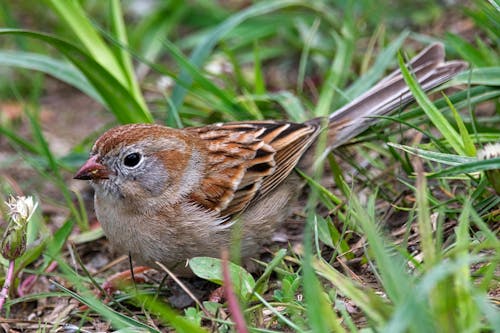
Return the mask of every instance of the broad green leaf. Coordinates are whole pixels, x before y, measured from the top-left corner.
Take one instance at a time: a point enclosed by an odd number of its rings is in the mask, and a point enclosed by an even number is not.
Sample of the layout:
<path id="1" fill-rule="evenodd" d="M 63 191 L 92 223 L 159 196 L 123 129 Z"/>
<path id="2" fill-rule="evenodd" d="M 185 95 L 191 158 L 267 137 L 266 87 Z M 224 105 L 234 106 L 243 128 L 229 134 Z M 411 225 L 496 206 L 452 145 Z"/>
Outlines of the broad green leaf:
<path id="1" fill-rule="evenodd" d="M 189 266 L 195 275 L 201 278 L 220 285 L 223 283 L 222 268 L 222 263 L 221 259 L 208 257 L 196 257 L 189 260 Z M 255 281 L 250 273 L 241 267 L 233 263 L 229 262 L 228 264 L 233 286 L 235 291 L 240 292 L 240 296 L 246 299 L 251 295 L 255 287 Z"/>

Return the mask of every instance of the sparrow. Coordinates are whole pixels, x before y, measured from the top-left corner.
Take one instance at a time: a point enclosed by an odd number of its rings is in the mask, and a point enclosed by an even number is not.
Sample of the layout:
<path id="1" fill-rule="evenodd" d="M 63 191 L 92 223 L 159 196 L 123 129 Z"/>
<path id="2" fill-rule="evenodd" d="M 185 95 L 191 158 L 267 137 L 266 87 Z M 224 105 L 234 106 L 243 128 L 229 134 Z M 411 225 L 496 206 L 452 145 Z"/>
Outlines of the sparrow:
<path id="1" fill-rule="evenodd" d="M 81 180 L 89 180 L 95 192 L 94 196 L 95 212 L 109 241 L 117 251 L 129 255 L 138 263 L 154 267 L 159 263 L 183 276 L 190 273 L 185 263 L 191 258 L 202 256 L 219 257 L 222 249 L 228 248 L 238 240 L 242 258 L 251 258 L 270 240 L 277 229 L 290 213 L 290 206 L 297 198 L 304 182 L 294 169 L 310 170 L 315 160 L 315 144 L 321 131 L 327 130 L 327 148 L 323 155 L 346 143 L 376 122 L 376 117 L 387 115 L 414 100 L 400 72 L 396 70 L 359 97 L 325 118 L 317 118 L 301 123 L 269 120 L 220 123 L 199 127 L 177 129 L 155 124 L 129 124 L 110 129 L 97 139 L 87 160 L 73 178 Z M 444 61 L 444 47 L 440 44 L 432 44 L 406 64 L 424 90 L 428 91 L 449 80 L 468 66 L 460 61 Z"/>

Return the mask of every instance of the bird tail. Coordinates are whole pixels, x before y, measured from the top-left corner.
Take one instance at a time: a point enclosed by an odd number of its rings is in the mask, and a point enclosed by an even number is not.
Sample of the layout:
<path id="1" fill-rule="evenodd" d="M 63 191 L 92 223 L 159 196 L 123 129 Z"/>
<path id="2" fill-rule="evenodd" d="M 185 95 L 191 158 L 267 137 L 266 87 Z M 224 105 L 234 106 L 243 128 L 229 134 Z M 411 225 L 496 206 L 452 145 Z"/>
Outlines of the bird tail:
<path id="1" fill-rule="evenodd" d="M 398 69 L 387 76 L 366 92 L 343 107 L 332 113 L 328 118 L 329 128 L 328 141 L 330 150 L 344 144 L 367 129 L 377 121 L 376 117 L 388 115 L 415 100 L 403 78 L 401 71 Z M 414 75 L 424 91 L 428 91 L 449 80 L 467 68 L 467 63 L 460 61 L 444 61 L 445 52 L 442 44 L 437 43 L 429 46 L 412 59 L 406 66 Z"/>

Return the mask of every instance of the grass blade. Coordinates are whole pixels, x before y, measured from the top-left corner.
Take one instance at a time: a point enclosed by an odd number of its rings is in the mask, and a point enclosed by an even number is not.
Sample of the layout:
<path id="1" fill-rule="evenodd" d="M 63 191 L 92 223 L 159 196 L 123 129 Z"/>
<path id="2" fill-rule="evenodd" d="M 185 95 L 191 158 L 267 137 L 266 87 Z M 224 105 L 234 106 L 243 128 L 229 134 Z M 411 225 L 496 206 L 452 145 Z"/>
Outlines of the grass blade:
<path id="1" fill-rule="evenodd" d="M 402 150 L 416 156 L 418 156 L 427 160 L 433 161 L 444 164 L 456 166 L 461 164 L 466 163 L 477 161 L 476 158 L 458 155 L 436 152 L 408 146 L 389 142 L 388 145 Z"/>
<path id="2" fill-rule="evenodd" d="M 381 79 L 386 70 L 393 62 L 394 56 L 398 50 L 402 47 L 403 43 L 409 34 L 409 31 L 404 30 L 399 36 L 380 52 L 370 69 L 365 74 L 360 77 L 344 91 L 344 96 L 348 96 L 350 99 L 345 102 L 349 102 L 354 98 L 361 95 L 375 84 L 380 79 Z"/>
<path id="3" fill-rule="evenodd" d="M 468 84 L 475 85 L 500 86 L 500 67 L 483 67 L 479 68 L 474 68 L 464 72 L 460 73 L 451 80 L 443 85 L 442 88 L 456 86 L 461 84 L 470 85 Z"/>
<path id="4" fill-rule="evenodd" d="M 107 68 L 109 71 L 122 85 L 127 86 L 128 82 L 120 65 L 116 60 L 113 54 L 96 31 L 90 22 L 78 1 L 72 0 L 49 0 L 48 2 L 58 15 L 61 20 L 70 28 L 89 53 L 103 68 Z"/>
<path id="5" fill-rule="evenodd" d="M 430 218 L 430 214 L 429 203 L 427 199 L 427 181 L 425 177 L 422 162 L 419 158 L 414 160 L 413 166 L 417 176 L 416 185 L 416 205 L 418 211 L 417 222 L 419 232 L 421 240 L 421 248 L 424 258 L 424 267 L 430 269 L 435 264 L 437 257 L 436 250 L 434 243 L 432 224 Z"/>
<path id="6" fill-rule="evenodd" d="M 487 170 L 500 169 L 500 158 L 493 158 L 495 159 L 483 160 L 477 160 L 470 162 L 464 163 L 442 170 L 438 172 L 429 174 L 428 177 L 433 178 L 447 177 L 454 176 L 460 174 L 465 174 L 474 173 Z"/>
<path id="7" fill-rule="evenodd" d="M 76 46 L 59 38 L 46 34 L 26 30 L 10 29 L 0 29 L 0 34 L 19 35 L 36 39 L 45 42 L 54 47 L 62 53 L 77 67 L 100 94 L 107 106 L 114 114 L 119 121 L 123 123 L 138 122 L 152 122 L 152 117 L 148 110 L 143 108 L 134 98 L 130 93 L 107 69 L 102 66 L 91 57 Z"/>
<path id="8" fill-rule="evenodd" d="M 438 110 L 429 99 L 406 67 L 402 55 L 398 54 L 399 65 L 403 75 L 404 79 L 419 105 L 420 105 L 429 118 L 456 152 L 462 155 L 465 155 L 465 151 L 462 145 L 461 140 L 459 135 L 443 115 Z"/>
<path id="9" fill-rule="evenodd" d="M 120 2 L 119 0 L 111 0 L 110 5 L 111 20 L 114 35 L 119 44 L 117 52 L 117 59 L 121 66 L 121 69 L 127 81 L 126 87 L 127 86 L 137 102 L 145 109 L 147 108 L 141 93 L 139 85 L 135 75 L 130 52 L 128 52 L 128 39 L 123 18 Z"/>
<path id="10" fill-rule="evenodd" d="M 295 0 L 281 0 L 279 1 L 273 1 L 259 2 L 235 14 L 214 28 L 207 38 L 195 48 L 190 58 L 190 63 L 196 67 L 200 67 L 210 54 L 217 43 L 231 30 L 249 18 L 267 14 L 271 12 L 292 6 L 304 5 L 303 1 Z M 190 74 L 187 70 L 183 69 L 179 77 L 179 81 L 188 83 L 185 85 L 176 85 L 172 94 L 172 101 L 176 108 L 179 109 L 187 93 L 187 89 L 192 82 L 192 78 Z"/>
<path id="11" fill-rule="evenodd" d="M 100 95 L 82 74 L 73 66 L 64 61 L 59 60 L 43 55 L 34 53 L 19 51 L 0 51 L 0 65 L 40 71 L 64 82 L 80 90 L 103 105 L 104 103 Z"/>

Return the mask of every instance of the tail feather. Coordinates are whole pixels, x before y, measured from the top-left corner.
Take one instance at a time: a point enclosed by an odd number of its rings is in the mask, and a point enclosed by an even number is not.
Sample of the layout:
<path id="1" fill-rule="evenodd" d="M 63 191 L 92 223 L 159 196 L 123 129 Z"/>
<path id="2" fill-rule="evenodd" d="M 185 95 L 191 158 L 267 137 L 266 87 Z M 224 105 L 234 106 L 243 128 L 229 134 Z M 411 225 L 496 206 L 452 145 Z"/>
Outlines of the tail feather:
<path id="1" fill-rule="evenodd" d="M 399 68 L 387 76 L 366 92 L 329 116 L 329 151 L 343 144 L 364 131 L 378 120 L 373 116 L 380 116 L 387 115 L 413 101 L 414 98 L 404 80 Z M 445 51 L 442 44 L 433 44 L 421 52 L 406 65 L 416 78 L 424 91 L 428 91 L 451 79 L 457 74 L 467 68 L 467 63 L 459 61 L 444 62 Z"/>

